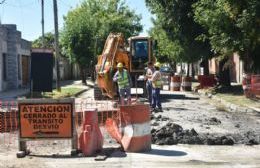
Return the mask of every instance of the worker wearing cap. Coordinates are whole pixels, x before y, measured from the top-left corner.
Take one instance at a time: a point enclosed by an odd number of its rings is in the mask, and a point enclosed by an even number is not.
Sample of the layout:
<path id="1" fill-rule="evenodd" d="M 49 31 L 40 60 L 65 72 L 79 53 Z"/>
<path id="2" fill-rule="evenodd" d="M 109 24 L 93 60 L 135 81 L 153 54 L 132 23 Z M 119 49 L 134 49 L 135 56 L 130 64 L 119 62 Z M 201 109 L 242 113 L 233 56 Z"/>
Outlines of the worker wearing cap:
<path id="1" fill-rule="evenodd" d="M 123 64 L 122 63 L 118 63 L 117 66 L 118 70 L 115 74 L 112 81 L 117 82 L 120 96 L 120 101 L 122 105 L 124 104 L 124 100 L 125 96 L 126 95 L 128 102 L 129 105 L 131 101 L 131 84 L 132 86 L 131 78 L 127 70 L 123 68 Z"/>
<path id="2" fill-rule="evenodd" d="M 147 94 L 150 106 L 151 108 L 152 106 L 152 79 L 151 81 L 154 71 L 155 71 L 154 67 L 153 62 L 148 62 L 148 66 L 146 72 L 146 77 L 147 81 L 146 82 L 146 86 Z"/>
<path id="3" fill-rule="evenodd" d="M 152 109 L 150 110 L 155 111 L 162 112 L 162 110 L 160 98 L 160 91 L 162 84 L 162 78 L 160 70 L 160 63 L 158 62 L 156 62 L 155 67 L 155 72 L 153 74 L 151 79 L 153 88 L 152 91 Z"/>

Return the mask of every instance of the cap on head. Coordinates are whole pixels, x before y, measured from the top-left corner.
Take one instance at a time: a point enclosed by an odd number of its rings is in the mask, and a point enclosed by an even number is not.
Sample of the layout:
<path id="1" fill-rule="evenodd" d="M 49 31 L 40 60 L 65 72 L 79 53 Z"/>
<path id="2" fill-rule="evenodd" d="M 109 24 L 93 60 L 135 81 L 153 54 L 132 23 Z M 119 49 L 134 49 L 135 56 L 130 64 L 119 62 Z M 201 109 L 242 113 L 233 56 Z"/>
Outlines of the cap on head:
<path id="1" fill-rule="evenodd" d="M 162 65 L 158 62 L 156 62 L 154 66 L 160 68 L 161 66 Z"/>
<path id="2" fill-rule="evenodd" d="M 110 64 L 107 60 L 105 63 L 105 66 L 109 66 Z"/>
<path id="3" fill-rule="evenodd" d="M 120 61 L 117 65 L 117 68 L 123 68 L 123 65 Z"/>

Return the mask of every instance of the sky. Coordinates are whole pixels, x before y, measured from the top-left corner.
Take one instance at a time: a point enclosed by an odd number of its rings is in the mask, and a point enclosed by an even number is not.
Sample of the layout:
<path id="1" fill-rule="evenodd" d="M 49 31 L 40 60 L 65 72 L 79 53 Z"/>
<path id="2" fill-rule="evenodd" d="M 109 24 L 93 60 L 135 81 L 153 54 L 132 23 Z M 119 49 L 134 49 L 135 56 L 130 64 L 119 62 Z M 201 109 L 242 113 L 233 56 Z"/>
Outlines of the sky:
<path id="1" fill-rule="evenodd" d="M 22 38 L 26 39 L 31 41 L 41 36 L 41 0 L 5 0 L 4 4 L 0 4 L 0 19 L 2 24 L 16 24 L 18 30 L 22 32 Z M 145 0 L 126 0 L 126 4 L 138 14 L 141 14 L 142 18 L 141 23 L 144 29 L 141 35 L 147 35 L 147 31 L 152 27 L 151 17 L 152 17 L 151 13 L 148 10 L 145 5 Z M 63 27 L 63 16 L 70 10 L 76 7 L 82 0 L 58 0 L 58 16 L 59 28 Z M 45 32 L 54 31 L 53 8 L 53 0 L 45 0 Z"/>

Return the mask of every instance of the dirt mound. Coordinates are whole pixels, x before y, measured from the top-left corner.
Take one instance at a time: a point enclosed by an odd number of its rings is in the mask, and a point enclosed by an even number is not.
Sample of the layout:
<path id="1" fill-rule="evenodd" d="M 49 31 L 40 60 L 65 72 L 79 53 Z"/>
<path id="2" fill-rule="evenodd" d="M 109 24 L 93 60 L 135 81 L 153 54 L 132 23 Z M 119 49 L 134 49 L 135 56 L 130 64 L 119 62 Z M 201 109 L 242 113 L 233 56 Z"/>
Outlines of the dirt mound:
<path id="1" fill-rule="evenodd" d="M 213 117 L 211 118 L 206 120 L 206 123 L 209 125 L 217 125 L 221 124 L 221 121 L 215 117 Z"/>
<path id="2" fill-rule="evenodd" d="M 203 144 L 203 140 L 194 129 L 188 130 L 184 130 L 180 125 L 170 122 L 163 126 L 162 128 L 158 129 L 153 128 L 151 131 L 152 135 L 152 143 L 159 145 L 171 145 L 180 143 L 185 144 Z"/>
<path id="3" fill-rule="evenodd" d="M 244 135 L 226 135 L 204 134 L 198 134 L 196 130 L 193 128 L 189 130 L 190 129 L 183 129 L 183 127 L 182 126 L 172 122 L 173 121 L 169 121 L 165 126 L 158 128 L 154 127 L 151 131 L 152 137 L 152 144 L 163 145 L 185 144 L 194 144 L 215 145 L 230 145 L 239 144 L 254 145 L 258 145 L 259 143 L 257 137 L 254 132 L 248 132 Z M 157 126 L 161 123 L 159 121 L 163 118 L 165 118 L 160 115 L 156 117 L 154 117 L 154 119 L 151 125 L 153 126 Z M 215 119 L 214 122 L 216 121 Z"/>

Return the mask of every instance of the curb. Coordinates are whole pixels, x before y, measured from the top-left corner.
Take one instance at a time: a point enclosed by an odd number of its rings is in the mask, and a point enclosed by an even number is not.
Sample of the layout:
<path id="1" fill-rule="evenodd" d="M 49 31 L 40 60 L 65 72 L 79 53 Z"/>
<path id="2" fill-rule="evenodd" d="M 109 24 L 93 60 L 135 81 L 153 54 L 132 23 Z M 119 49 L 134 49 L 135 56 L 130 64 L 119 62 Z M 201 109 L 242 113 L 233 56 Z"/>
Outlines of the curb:
<path id="1" fill-rule="evenodd" d="M 242 106 L 238 105 L 228 102 L 227 101 L 222 99 L 217 96 L 211 94 L 201 90 L 196 91 L 198 92 L 192 92 L 194 93 L 198 93 L 199 96 L 203 96 L 204 98 L 208 98 L 214 100 L 215 100 L 225 106 L 225 107 L 229 112 L 246 113 L 260 113 L 260 109 L 254 107 Z"/>
<path id="2" fill-rule="evenodd" d="M 71 96 L 73 97 L 77 97 L 88 90 L 89 89 L 84 89 L 78 92 Z"/>

